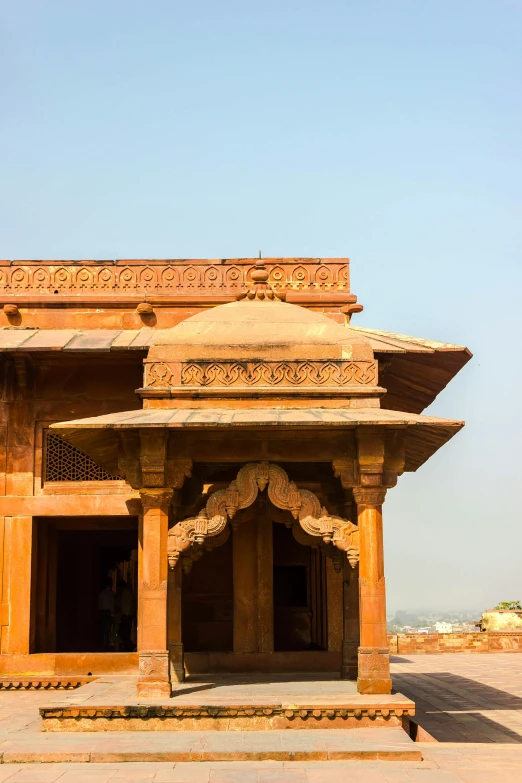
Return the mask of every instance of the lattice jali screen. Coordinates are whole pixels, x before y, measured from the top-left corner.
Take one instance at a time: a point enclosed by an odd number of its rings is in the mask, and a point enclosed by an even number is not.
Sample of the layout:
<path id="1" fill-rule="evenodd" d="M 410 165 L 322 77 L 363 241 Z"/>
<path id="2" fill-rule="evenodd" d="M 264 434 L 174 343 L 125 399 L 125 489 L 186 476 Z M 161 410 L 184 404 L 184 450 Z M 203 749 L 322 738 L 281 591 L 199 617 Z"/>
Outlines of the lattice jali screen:
<path id="1" fill-rule="evenodd" d="M 51 432 L 47 432 L 46 441 L 45 476 L 45 482 L 68 481 L 106 481 L 121 480 L 121 476 L 110 474 L 87 455 L 77 448 L 71 445 L 59 436 Z"/>

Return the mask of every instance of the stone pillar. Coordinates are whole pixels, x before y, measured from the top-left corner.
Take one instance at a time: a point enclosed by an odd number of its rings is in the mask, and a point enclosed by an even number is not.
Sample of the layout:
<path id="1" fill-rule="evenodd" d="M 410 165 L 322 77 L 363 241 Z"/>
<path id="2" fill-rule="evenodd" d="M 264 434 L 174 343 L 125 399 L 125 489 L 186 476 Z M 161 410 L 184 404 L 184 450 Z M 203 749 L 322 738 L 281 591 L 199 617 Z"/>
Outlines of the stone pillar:
<path id="1" fill-rule="evenodd" d="M 353 490 L 354 498 L 357 504 L 360 550 L 359 579 L 360 631 L 360 645 L 358 655 L 358 689 L 360 693 L 374 693 L 385 694 L 391 692 L 392 683 L 390 678 L 389 655 L 387 640 L 382 518 L 382 505 L 387 490 L 381 487 L 358 487 Z"/>
<path id="2" fill-rule="evenodd" d="M 358 651 L 360 644 L 359 584 L 359 567 L 353 568 L 346 561 L 343 566 L 343 631 L 341 665 L 341 679 L 357 680 L 358 674 Z"/>
<path id="3" fill-rule="evenodd" d="M 256 518 L 257 546 L 258 605 L 258 616 L 257 620 L 258 640 L 257 650 L 261 653 L 274 653 L 274 628 L 273 619 L 274 615 L 273 602 L 273 552 L 272 521 L 266 514 L 260 515 Z"/>
<path id="4" fill-rule="evenodd" d="M 273 641 L 273 560 L 272 522 L 261 505 L 253 519 L 245 520 L 233 530 L 233 590 L 234 612 L 233 649 L 235 653 L 270 653 L 274 652 Z"/>
<path id="5" fill-rule="evenodd" d="M 2 652 L 13 654 L 28 654 L 32 652 L 31 645 L 31 600 L 33 573 L 32 561 L 33 557 L 33 518 L 29 516 L 5 517 L 4 538 L 4 547 L 9 554 L 8 589 L 8 609 L 9 625 L 5 629 Z"/>
<path id="6" fill-rule="evenodd" d="M 174 569 L 169 569 L 168 576 L 168 644 L 171 682 L 179 683 L 183 681 L 185 677 L 184 664 L 184 654 L 182 636 L 182 569 L 181 560 L 176 565 Z"/>
<path id="7" fill-rule="evenodd" d="M 235 653 L 249 653 L 258 652 L 258 607 L 257 540 L 256 525 L 253 521 L 243 523 L 233 530 L 233 576 L 234 610 L 233 648 Z"/>
<path id="8" fill-rule="evenodd" d="M 335 565 L 331 557 L 326 557 L 326 583 L 327 605 L 328 643 L 328 650 L 337 652 L 341 651 L 344 633 L 343 612 L 343 580 L 342 569 Z M 357 631 L 358 629 L 358 618 L 357 620 Z"/>
<path id="9" fill-rule="evenodd" d="M 167 547 L 169 510 L 173 492 L 171 488 L 144 488 L 140 491 L 143 507 L 143 514 L 140 526 L 140 544 L 142 564 L 139 570 L 141 577 L 138 590 L 139 602 L 138 616 L 141 626 L 139 634 L 139 676 L 137 686 L 137 695 L 150 698 L 171 696 L 169 661 L 169 655 L 167 647 L 167 604 L 168 570 Z"/>

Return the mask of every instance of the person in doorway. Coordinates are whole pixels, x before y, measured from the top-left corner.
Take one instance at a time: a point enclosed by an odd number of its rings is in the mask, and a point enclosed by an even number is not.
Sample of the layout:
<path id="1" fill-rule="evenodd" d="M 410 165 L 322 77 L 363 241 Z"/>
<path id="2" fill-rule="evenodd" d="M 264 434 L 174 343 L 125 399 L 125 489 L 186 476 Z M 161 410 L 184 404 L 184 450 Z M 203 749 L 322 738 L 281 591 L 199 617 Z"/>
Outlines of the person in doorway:
<path id="1" fill-rule="evenodd" d="M 134 596 L 131 587 L 124 579 L 119 581 L 117 589 L 118 607 L 120 619 L 119 622 L 119 634 L 122 644 L 122 650 L 129 653 L 133 648 L 131 641 L 131 634 L 134 611 Z"/>
<path id="2" fill-rule="evenodd" d="M 115 608 L 115 594 L 112 588 L 112 579 L 108 578 L 104 588 L 99 594 L 98 599 L 98 614 L 99 634 L 101 641 L 102 652 L 109 651 L 109 647 L 111 636 L 112 625 Z"/>

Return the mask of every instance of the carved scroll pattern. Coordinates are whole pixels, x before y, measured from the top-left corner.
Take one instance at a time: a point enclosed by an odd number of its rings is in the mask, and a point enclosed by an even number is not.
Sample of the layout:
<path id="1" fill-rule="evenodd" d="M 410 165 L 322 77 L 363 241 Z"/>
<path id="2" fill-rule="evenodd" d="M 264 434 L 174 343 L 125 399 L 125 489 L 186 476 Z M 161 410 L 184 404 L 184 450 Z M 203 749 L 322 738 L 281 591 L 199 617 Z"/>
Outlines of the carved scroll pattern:
<path id="1" fill-rule="evenodd" d="M 240 511 L 252 505 L 257 498 L 258 492 L 268 488 L 268 498 L 277 508 L 289 511 L 305 533 L 313 537 L 320 537 L 325 545 L 332 545 L 345 554 L 351 566 L 355 567 L 359 560 L 359 531 L 357 526 L 341 517 L 329 515 L 312 492 L 298 488 L 281 467 L 267 462 L 245 464 L 226 490 L 219 490 L 211 495 L 204 509 L 196 516 L 177 523 L 169 532 L 168 552 L 169 566 L 173 568 L 181 555 L 194 545 L 203 545 L 207 537 L 218 536 L 224 531 L 229 518 L 233 527 L 237 524 L 234 520 Z"/>
<path id="2" fill-rule="evenodd" d="M 192 362 L 184 364 L 181 371 L 181 385 L 217 386 L 252 385 L 311 385 L 315 386 L 328 385 L 374 385 L 377 380 L 377 366 L 375 361 L 345 361 L 333 362 L 309 361 L 259 362 Z"/>

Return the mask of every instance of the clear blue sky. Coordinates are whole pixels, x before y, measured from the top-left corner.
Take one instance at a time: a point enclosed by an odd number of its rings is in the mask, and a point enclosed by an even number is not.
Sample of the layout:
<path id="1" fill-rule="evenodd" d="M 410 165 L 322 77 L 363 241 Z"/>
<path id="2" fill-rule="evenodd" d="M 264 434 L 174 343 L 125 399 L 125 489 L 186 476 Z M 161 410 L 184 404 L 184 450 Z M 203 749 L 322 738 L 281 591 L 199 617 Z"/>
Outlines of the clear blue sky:
<path id="1" fill-rule="evenodd" d="M 87 0 L 0 1 L 1 115 L 0 255 L 5 258 L 214 257 L 256 255 L 351 256 L 353 289 L 366 309 L 353 323 L 469 345 L 476 357 L 430 409 L 432 414 L 467 419 L 467 428 L 415 475 L 404 476 L 385 504 L 389 608 L 490 606 L 499 600 L 522 599 L 522 478 L 520 322 L 521 258 L 522 1 L 518 0 L 299 0 Z"/>

